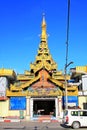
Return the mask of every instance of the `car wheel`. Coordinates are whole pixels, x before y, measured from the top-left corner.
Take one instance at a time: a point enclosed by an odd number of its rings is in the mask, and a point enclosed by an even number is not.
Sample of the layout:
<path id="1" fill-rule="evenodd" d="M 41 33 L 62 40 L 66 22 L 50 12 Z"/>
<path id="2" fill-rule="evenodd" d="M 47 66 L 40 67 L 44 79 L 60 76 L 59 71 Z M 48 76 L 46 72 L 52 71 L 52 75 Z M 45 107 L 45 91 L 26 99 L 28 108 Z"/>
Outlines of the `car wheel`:
<path id="1" fill-rule="evenodd" d="M 75 122 L 74 121 L 72 125 L 73 129 L 78 129 L 80 127 L 80 123 L 76 121 Z"/>

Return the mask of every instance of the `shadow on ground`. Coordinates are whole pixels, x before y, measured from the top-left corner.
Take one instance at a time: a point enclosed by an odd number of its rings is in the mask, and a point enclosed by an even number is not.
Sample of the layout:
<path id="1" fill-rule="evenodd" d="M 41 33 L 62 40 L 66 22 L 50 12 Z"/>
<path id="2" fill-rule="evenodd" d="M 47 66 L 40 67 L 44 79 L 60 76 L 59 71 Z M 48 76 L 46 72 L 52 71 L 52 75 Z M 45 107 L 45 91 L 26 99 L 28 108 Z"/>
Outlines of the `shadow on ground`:
<path id="1" fill-rule="evenodd" d="M 70 128 L 70 127 L 64 124 L 60 124 L 61 127 L 66 128 Z"/>

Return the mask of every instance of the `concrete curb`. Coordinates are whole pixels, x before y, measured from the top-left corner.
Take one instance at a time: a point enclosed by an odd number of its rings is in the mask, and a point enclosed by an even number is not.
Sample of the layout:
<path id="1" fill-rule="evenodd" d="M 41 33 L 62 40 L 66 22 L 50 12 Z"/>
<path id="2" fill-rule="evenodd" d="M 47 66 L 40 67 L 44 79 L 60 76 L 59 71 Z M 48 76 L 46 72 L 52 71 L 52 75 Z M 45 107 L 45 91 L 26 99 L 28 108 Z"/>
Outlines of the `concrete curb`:
<path id="1" fill-rule="evenodd" d="M 20 122 L 20 119 L 0 119 L 0 122 Z"/>

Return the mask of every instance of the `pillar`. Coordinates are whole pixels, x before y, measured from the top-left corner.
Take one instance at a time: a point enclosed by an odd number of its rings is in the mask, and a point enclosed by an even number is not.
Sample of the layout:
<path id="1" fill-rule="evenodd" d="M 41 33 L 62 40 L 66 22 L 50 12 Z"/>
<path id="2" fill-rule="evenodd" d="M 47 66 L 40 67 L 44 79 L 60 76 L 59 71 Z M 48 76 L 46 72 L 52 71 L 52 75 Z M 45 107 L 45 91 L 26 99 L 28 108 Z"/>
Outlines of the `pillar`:
<path id="1" fill-rule="evenodd" d="M 58 96 L 58 116 L 61 117 L 62 109 L 62 96 Z"/>
<path id="2" fill-rule="evenodd" d="M 26 119 L 29 120 L 30 120 L 30 96 L 27 96 L 26 99 Z"/>

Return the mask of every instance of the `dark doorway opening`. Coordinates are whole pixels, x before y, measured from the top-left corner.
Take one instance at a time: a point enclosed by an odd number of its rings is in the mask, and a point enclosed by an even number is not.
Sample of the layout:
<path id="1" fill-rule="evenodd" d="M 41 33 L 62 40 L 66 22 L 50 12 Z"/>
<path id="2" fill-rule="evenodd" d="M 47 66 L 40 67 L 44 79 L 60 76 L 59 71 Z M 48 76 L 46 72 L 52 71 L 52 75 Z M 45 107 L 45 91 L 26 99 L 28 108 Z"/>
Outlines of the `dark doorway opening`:
<path id="1" fill-rule="evenodd" d="M 34 100 L 33 105 L 33 109 L 34 115 L 51 115 L 55 116 L 55 101 L 56 100 L 52 99 L 47 100 L 49 99 L 43 100 L 41 100 L 37 99 L 39 100 Z"/>

